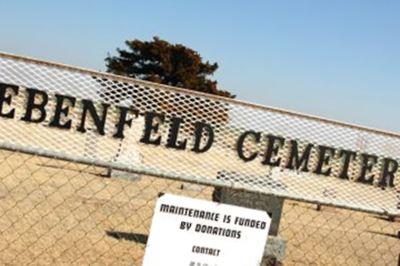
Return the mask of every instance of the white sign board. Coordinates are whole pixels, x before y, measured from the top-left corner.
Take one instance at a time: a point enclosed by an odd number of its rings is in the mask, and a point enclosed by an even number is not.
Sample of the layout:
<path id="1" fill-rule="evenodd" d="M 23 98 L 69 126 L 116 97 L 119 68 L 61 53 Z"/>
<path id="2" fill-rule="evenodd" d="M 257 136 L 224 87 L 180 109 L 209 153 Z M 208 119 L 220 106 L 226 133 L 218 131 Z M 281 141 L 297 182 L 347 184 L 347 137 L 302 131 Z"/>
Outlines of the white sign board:
<path id="1" fill-rule="evenodd" d="M 260 265 L 266 242 L 271 220 L 267 212 L 224 204 L 166 194 L 158 199 L 152 223 L 143 264 L 145 266 L 163 266 L 167 265 L 182 266 L 222 266 L 226 265 L 235 266 L 256 266 Z"/>

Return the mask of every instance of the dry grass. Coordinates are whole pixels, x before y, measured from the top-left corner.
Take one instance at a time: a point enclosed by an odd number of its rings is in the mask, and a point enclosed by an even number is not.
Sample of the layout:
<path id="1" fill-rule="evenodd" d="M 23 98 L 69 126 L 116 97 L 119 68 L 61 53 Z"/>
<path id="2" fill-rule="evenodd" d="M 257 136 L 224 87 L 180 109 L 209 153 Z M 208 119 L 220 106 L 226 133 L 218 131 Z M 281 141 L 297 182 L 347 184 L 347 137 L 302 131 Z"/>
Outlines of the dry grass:
<path id="1" fill-rule="evenodd" d="M 105 169 L 5 151 L 0 151 L 0 260 L 3 264 L 14 265 L 32 264 L 49 265 L 86 265 L 90 264 L 105 265 L 140 265 L 144 252 L 146 239 L 148 234 L 155 202 L 160 192 L 166 192 L 211 200 L 212 187 L 203 187 L 199 190 L 181 189 L 182 182 L 144 176 L 134 182 L 104 178 Z M 323 207 L 321 211 L 316 211 L 313 205 L 289 201 L 285 205 L 279 234 L 288 241 L 285 265 L 396 265 L 400 249 L 400 240 L 394 236 L 400 228 L 400 222 L 391 222 L 373 215 L 327 207 Z"/>

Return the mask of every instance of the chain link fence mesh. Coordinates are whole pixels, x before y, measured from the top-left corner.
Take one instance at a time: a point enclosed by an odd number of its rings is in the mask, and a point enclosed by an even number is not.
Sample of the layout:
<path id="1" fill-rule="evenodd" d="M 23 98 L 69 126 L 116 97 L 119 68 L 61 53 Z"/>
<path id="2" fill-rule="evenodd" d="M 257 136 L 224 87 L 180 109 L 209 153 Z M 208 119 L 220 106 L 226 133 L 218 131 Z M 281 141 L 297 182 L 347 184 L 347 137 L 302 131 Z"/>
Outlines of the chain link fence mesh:
<path id="1" fill-rule="evenodd" d="M 128 79 L 8 55 L 0 54 L 0 82 L 20 87 L 19 95 L 14 95 L 12 104 L 15 108 L 15 119 L 0 118 L 0 262 L 7 265 L 54 265 L 61 264 L 84 265 L 141 265 L 156 199 L 160 193 L 169 193 L 216 201 L 214 190 L 219 187 L 226 187 L 285 198 L 278 235 L 287 241 L 284 265 L 397 265 L 400 253 L 398 196 L 399 179 L 394 179 L 394 187 L 380 188 L 377 183 L 367 185 L 337 178 L 265 166 L 258 160 L 246 163 L 239 159 L 235 152 L 237 139 L 244 130 L 253 130 L 276 134 L 298 142 L 299 149 L 304 149 L 308 143 L 352 150 L 360 154 L 367 153 L 382 157 L 400 159 L 400 137 L 396 134 L 367 129 L 274 109 L 261 107 Z M 108 105 L 108 118 L 104 127 L 107 136 L 98 135 L 93 121 L 89 121 L 85 133 L 77 131 L 82 115 L 82 103 L 77 104 L 68 117 L 75 123 L 70 131 L 50 128 L 51 116 L 46 117 L 42 124 L 21 122 L 29 88 L 44 90 L 49 96 L 46 113 L 54 113 L 58 93 L 76 97 L 77 103 L 83 99 L 91 99 L 99 110 Z M 197 122 L 206 120 L 215 130 L 214 148 L 203 154 L 194 154 L 190 150 L 178 151 L 165 148 L 165 141 L 171 135 L 167 127 L 161 128 L 158 135 L 163 141 L 161 146 L 149 146 L 139 142 L 145 121 L 144 114 L 153 111 L 165 114 L 165 124 L 171 124 L 175 116 L 185 120 L 179 136 L 188 140 L 188 146 L 194 145 L 195 139 L 191 138 Z M 139 116 L 125 132 L 126 136 L 123 140 L 110 137 L 120 114 L 116 106 L 135 107 L 139 110 Z M 266 141 L 245 144 L 244 152 L 260 151 L 260 157 Z M 356 176 L 360 174 L 358 157 L 354 167 L 349 167 L 349 175 Z M 318 164 L 317 152 L 313 151 L 310 157 L 310 168 Z M 333 163 L 333 171 L 337 176 L 340 169 L 340 159 Z M 380 176 L 381 160 L 370 173 Z M 110 168 L 121 170 L 118 177 L 116 170 L 110 178 Z M 122 170 L 127 170 L 137 175 L 124 174 Z M 35 97 L 35 101 L 42 101 L 43 97 Z M 202 134 L 201 139 L 207 139 L 208 134 Z M 288 141 L 282 149 L 290 148 Z M 287 165 L 283 154 L 279 154 Z"/>
<path id="2" fill-rule="evenodd" d="M 69 162 L 16 152 L 0 150 L 0 260 L 2 264 L 9 265 L 141 265 L 145 249 L 155 203 L 160 193 L 169 193 L 208 200 L 212 199 L 214 187 L 191 184 L 179 181 L 143 175 L 139 176 L 135 181 L 107 178 L 107 168 Z M 278 235 L 287 241 L 284 265 L 397 265 L 400 252 L 400 240 L 397 235 L 400 227 L 400 219 L 385 216 L 324 206 L 319 209 L 317 205 L 290 200 L 286 200 L 284 206 Z M 175 242 L 171 238 L 171 246 Z"/>

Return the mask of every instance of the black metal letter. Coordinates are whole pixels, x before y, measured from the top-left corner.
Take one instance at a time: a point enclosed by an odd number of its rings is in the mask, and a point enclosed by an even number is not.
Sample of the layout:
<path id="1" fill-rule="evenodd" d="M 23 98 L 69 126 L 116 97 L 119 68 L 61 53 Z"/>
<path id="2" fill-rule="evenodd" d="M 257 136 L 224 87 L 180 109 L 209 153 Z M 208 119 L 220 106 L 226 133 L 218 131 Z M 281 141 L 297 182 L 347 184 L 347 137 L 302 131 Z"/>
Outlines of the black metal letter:
<path id="1" fill-rule="evenodd" d="M 339 156 L 343 158 L 342 164 L 343 164 L 342 170 L 341 171 L 339 175 L 339 178 L 344 179 L 349 179 L 348 172 L 349 166 L 351 161 L 356 159 L 356 152 L 347 150 L 340 150 L 339 155 Z"/>
<path id="2" fill-rule="evenodd" d="M 304 172 L 308 172 L 309 171 L 308 167 L 308 163 L 310 156 L 311 150 L 313 146 L 312 144 L 308 144 L 304 149 L 302 154 L 300 158 L 299 159 L 298 149 L 298 145 L 297 141 L 293 140 L 290 141 L 291 145 L 291 150 L 289 158 L 287 164 L 286 168 L 294 170 L 300 170 Z M 302 168 L 300 167 L 303 166 Z"/>
<path id="3" fill-rule="evenodd" d="M 324 165 L 328 166 L 329 165 L 329 161 L 335 156 L 335 149 L 333 148 L 321 145 L 318 146 L 319 152 L 319 154 L 317 166 L 314 172 L 314 173 L 319 174 L 326 175 L 324 176 L 329 176 L 331 173 L 332 168 L 330 167 L 324 170 L 322 169 Z"/>
<path id="4" fill-rule="evenodd" d="M 283 147 L 285 141 L 286 140 L 282 137 L 271 135 L 267 135 L 268 141 L 267 149 L 266 152 L 264 160 L 263 159 L 262 164 L 266 165 L 275 166 L 279 166 L 282 158 L 278 157 L 275 161 L 272 161 L 272 157 L 278 155 L 279 149 L 279 148 Z"/>
<path id="5" fill-rule="evenodd" d="M 118 138 L 122 139 L 124 138 L 124 134 L 123 133 L 125 125 L 127 125 L 130 127 L 131 127 L 132 121 L 132 119 L 127 119 L 128 112 L 131 111 L 132 111 L 135 116 L 135 118 L 137 118 L 139 114 L 138 110 L 125 107 L 118 106 L 117 109 L 118 107 L 120 114 L 119 116 L 119 120 L 116 125 L 117 130 L 115 134 L 113 136 L 114 138 Z"/>
<path id="6" fill-rule="evenodd" d="M 160 136 L 155 139 L 151 139 L 152 133 L 157 133 L 159 128 L 159 125 L 163 123 L 165 118 L 164 115 L 153 112 L 148 112 L 146 113 L 145 114 L 145 125 L 144 134 L 140 141 L 141 142 L 147 144 L 160 145 L 161 141 L 161 136 Z M 153 122 L 156 121 L 155 125 Z"/>
<path id="7" fill-rule="evenodd" d="M 359 182 L 363 183 L 372 184 L 374 179 L 374 175 L 366 176 L 367 173 L 372 171 L 373 166 L 377 163 L 378 159 L 378 157 L 374 155 L 365 154 L 361 154 L 362 162 L 362 166 L 360 175 L 357 180 Z"/>
<path id="8" fill-rule="evenodd" d="M 3 110 L 4 103 L 8 104 L 9 106 L 11 103 L 12 98 L 13 94 L 14 96 L 18 94 L 18 86 L 0 83 L 0 115 L 1 117 L 10 118 L 14 118 L 15 110 L 16 109 L 11 109 L 8 113 L 4 113 Z M 6 96 L 7 90 L 8 89 L 12 90 L 10 94 Z"/>
<path id="9" fill-rule="evenodd" d="M 397 172 L 398 168 L 399 165 L 397 161 L 389 158 L 385 158 L 383 161 L 383 167 L 382 176 L 379 182 L 379 185 L 386 188 L 388 179 L 389 179 L 389 183 L 388 181 L 390 187 L 394 187 L 394 183 L 395 173 Z"/>
<path id="10" fill-rule="evenodd" d="M 177 149 L 178 150 L 183 150 L 186 148 L 187 140 L 185 139 L 182 141 L 178 141 L 178 135 L 181 123 L 183 123 L 183 118 L 173 117 L 171 119 L 171 126 L 169 132 L 169 137 L 167 141 L 166 147 L 169 148 Z"/>
<path id="11" fill-rule="evenodd" d="M 237 142 L 237 147 L 236 147 L 238 155 L 243 161 L 247 162 L 253 160 L 257 157 L 258 153 L 259 152 L 253 152 L 250 156 L 246 157 L 243 150 L 244 142 L 245 141 L 247 137 L 251 137 L 256 143 L 259 143 L 261 138 L 261 134 L 259 132 L 251 131 L 251 130 L 243 133 L 239 138 Z"/>
<path id="12" fill-rule="evenodd" d="M 109 105 L 104 103 L 101 103 L 102 107 L 102 112 L 101 117 L 98 115 L 95 107 L 92 101 L 86 100 L 82 100 L 82 107 L 83 111 L 82 112 L 82 116 L 80 125 L 77 129 L 77 131 L 84 133 L 86 132 L 85 124 L 88 110 L 90 114 L 96 127 L 97 131 L 100 135 L 105 135 L 105 131 L 104 131 L 106 119 L 107 112 Z"/>
<path id="13" fill-rule="evenodd" d="M 71 127 L 71 119 L 70 119 L 62 125 L 61 120 L 61 115 L 64 115 L 64 117 L 68 117 L 69 107 L 73 107 L 75 106 L 76 98 L 72 97 L 61 95 L 56 94 L 56 106 L 54 116 L 52 120 L 49 125 L 51 127 L 55 127 L 65 129 L 70 129 Z M 66 99 L 67 101 L 68 99 L 69 105 L 65 106 L 66 107 L 63 106 Z"/>
<path id="14" fill-rule="evenodd" d="M 39 123 L 44 121 L 46 117 L 46 112 L 45 107 L 48 101 L 48 95 L 44 91 L 36 90 L 38 89 L 27 88 L 26 90 L 28 94 L 28 96 L 26 110 L 25 116 L 20 119 L 27 122 L 30 122 Z M 40 113 L 40 116 L 37 118 L 32 118 L 33 110 L 37 109 Z M 41 96 L 41 102 L 39 103 L 35 103 L 35 99 L 37 95 Z"/>
<path id="15" fill-rule="evenodd" d="M 202 153 L 210 149 L 213 143 L 214 137 L 214 135 L 213 128 L 209 125 L 205 123 L 201 122 L 196 122 L 195 125 L 195 141 L 194 145 L 192 149 L 195 153 Z M 202 147 L 200 147 L 203 133 L 204 129 L 207 134 L 208 134 L 208 138 L 206 144 Z"/>

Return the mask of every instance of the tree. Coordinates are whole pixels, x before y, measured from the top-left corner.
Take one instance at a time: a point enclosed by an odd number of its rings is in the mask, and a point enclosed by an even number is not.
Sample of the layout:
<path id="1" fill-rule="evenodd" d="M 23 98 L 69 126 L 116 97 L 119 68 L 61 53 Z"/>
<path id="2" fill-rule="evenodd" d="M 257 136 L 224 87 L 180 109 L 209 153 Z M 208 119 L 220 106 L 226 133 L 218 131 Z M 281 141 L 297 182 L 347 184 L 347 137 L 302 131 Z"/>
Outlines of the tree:
<path id="1" fill-rule="evenodd" d="M 210 78 L 218 68 L 218 63 L 203 62 L 202 58 L 199 53 L 181 44 L 173 44 L 154 36 L 152 41 L 146 41 L 134 40 L 125 42 L 128 48 L 127 50 L 117 49 L 118 56 L 109 56 L 105 59 L 108 72 L 131 77 L 183 88 L 226 97 L 233 98 L 236 96 L 228 92 L 217 88 L 217 81 L 211 80 Z"/>

